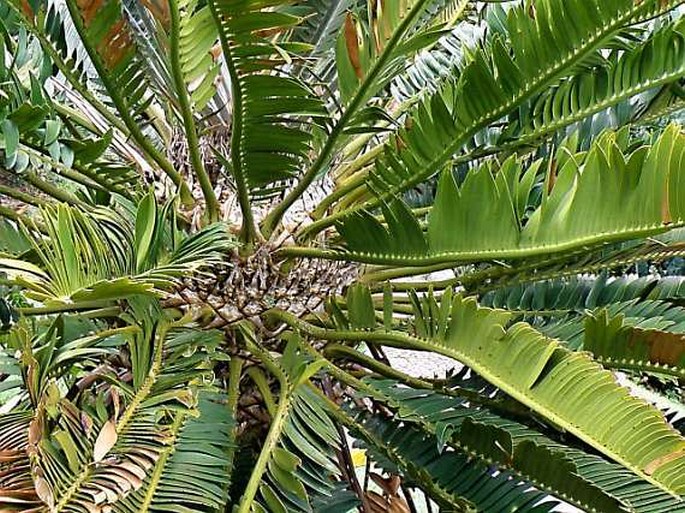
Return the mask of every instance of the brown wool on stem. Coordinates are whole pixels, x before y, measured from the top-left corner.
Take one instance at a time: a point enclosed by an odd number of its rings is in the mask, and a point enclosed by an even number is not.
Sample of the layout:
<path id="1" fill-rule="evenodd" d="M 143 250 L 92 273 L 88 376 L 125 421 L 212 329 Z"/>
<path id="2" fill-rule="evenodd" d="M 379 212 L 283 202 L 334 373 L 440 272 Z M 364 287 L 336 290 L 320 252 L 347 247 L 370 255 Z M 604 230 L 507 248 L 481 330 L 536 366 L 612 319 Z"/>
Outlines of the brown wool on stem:
<path id="1" fill-rule="evenodd" d="M 167 299 L 167 304 L 182 305 L 182 309 L 198 312 L 207 306 L 216 314 L 210 325 L 215 328 L 226 328 L 242 320 L 257 318 L 272 308 L 278 308 L 298 316 L 302 316 L 317 311 L 323 304 L 325 298 L 340 293 L 357 275 L 357 267 L 348 263 L 313 260 L 299 261 L 285 271 L 281 268 L 284 263 L 273 260 L 273 251 L 266 244 L 245 260 L 234 254 L 230 262 L 221 266 L 204 271 L 201 275 L 185 280 L 176 292 Z"/>

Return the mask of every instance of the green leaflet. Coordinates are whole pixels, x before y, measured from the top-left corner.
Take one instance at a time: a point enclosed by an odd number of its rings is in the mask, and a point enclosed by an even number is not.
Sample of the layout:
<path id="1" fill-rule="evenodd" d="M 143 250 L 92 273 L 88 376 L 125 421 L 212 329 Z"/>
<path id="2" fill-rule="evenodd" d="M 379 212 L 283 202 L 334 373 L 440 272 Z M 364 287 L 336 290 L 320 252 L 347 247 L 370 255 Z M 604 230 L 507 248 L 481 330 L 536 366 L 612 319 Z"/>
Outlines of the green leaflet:
<path id="1" fill-rule="evenodd" d="M 417 266 L 501 259 L 512 259 L 554 253 L 589 245 L 654 235 L 685 222 L 685 169 L 681 164 L 685 151 L 685 136 L 676 125 L 671 125 L 651 147 L 641 147 L 631 152 L 625 151 L 618 134 L 604 133 L 588 152 L 574 152 L 572 139 L 559 150 L 548 173 L 541 205 L 528 217 L 523 217 L 534 179 L 542 163 L 537 161 L 527 171 L 515 157 L 511 157 L 497 171 L 487 164 L 470 173 L 458 188 L 450 172 L 443 173 L 434 205 L 429 214 L 426 240 L 417 239 L 416 230 L 407 231 L 411 223 L 393 221 L 407 216 L 406 207 L 398 203 L 384 210 L 387 228 L 366 214 L 349 217 L 340 224 L 340 231 L 347 243 L 349 252 L 323 252 L 322 257 L 347 258 L 363 262 L 401 264 Z M 368 237 L 372 233 L 378 233 L 379 237 Z"/>
<path id="2" fill-rule="evenodd" d="M 352 329 L 373 329 L 375 326 L 375 317 L 372 299 L 367 288 L 360 284 L 353 284 L 348 290 L 346 296 L 347 307 L 349 310 L 349 318 Z"/>
<path id="3" fill-rule="evenodd" d="M 135 231 L 135 253 L 136 257 L 135 266 L 135 270 L 138 272 L 145 268 L 154 257 L 157 251 L 153 244 L 153 238 L 159 231 L 158 223 L 157 202 L 154 192 L 150 192 L 141 200 L 136 214 Z"/>
<path id="4" fill-rule="evenodd" d="M 4 166 L 11 169 L 15 165 L 17 158 L 17 154 L 19 142 L 19 131 L 17 126 L 11 119 L 4 119 L 2 122 L 0 131 L 3 137 L 3 148 L 5 153 L 4 158 Z"/>
<path id="5" fill-rule="evenodd" d="M 30 244 L 25 235 L 8 221 L 5 219 L 0 219 L 0 253 L 15 255 L 20 254 L 30 249 Z"/>

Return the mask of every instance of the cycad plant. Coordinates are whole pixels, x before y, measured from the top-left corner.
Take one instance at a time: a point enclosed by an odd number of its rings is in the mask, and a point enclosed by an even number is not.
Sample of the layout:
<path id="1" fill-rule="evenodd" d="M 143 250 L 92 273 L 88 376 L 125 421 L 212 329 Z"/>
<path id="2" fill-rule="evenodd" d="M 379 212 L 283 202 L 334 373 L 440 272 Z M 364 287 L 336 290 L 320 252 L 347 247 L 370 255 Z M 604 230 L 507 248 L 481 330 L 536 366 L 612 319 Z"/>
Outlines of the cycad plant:
<path id="1" fill-rule="evenodd" d="M 419 512 L 546 512 L 564 501 L 588 512 L 685 512 L 685 442 L 678 425 L 680 382 L 685 375 L 685 281 L 665 274 L 685 252 L 685 135 L 678 120 L 685 98 L 685 24 L 679 0 L 0 0 L 0 512 Z M 430 352 L 450 360 L 450 373 L 420 366 Z M 408 355 L 420 373 L 392 365 L 396 354 Z M 646 382 L 658 406 L 635 396 Z"/>

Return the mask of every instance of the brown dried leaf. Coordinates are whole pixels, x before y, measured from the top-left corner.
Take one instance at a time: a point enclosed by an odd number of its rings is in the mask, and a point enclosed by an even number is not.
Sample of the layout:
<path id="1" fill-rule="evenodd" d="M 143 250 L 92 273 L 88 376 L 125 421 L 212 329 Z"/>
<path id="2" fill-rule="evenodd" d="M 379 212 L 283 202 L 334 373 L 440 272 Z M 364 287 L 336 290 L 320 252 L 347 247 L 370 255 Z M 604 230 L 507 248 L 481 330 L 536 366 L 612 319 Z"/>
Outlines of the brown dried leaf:
<path id="1" fill-rule="evenodd" d="M 36 445 L 40 440 L 42 436 L 42 418 L 38 416 L 30 421 L 28 432 L 28 443 L 31 445 Z"/>
<path id="2" fill-rule="evenodd" d="M 353 15 L 349 12 L 345 21 L 344 34 L 348 55 L 353 68 L 358 79 L 363 79 L 364 73 L 361 65 L 359 43 L 357 29 Z"/>
<path id="3" fill-rule="evenodd" d="M 368 491 L 365 495 L 366 501 L 369 506 L 370 513 L 411 513 L 408 505 L 404 499 L 398 496 L 384 496 L 372 491 Z"/>
<path id="4" fill-rule="evenodd" d="M 170 16 L 169 5 L 167 1 L 161 0 L 143 0 L 142 2 L 144 6 L 148 9 L 155 19 L 161 22 L 166 29 L 170 25 Z"/>
<path id="5" fill-rule="evenodd" d="M 548 178 L 547 191 L 548 195 L 552 193 L 557 180 L 557 168 L 558 164 L 556 160 L 554 159 L 550 162 Z"/>
<path id="6" fill-rule="evenodd" d="M 34 17 L 34 14 L 33 9 L 29 3 L 28 0 L 22 0 L 21 2 L 22 10 L 27 17 L 32 18 Z"/>
<path id="7" fill-rule="evenodd" d="M 0 463 L 8 463 L 12 462 L 19 461 L 25 458 L 26 454 L 24 450 L 0 450 Z M 2 491 L 1 487 L 0 491 Z"/>
<path id="8" fill-rule="evenodd" d="M 394 496 L 398 494 L 397 493 L 401 484 L 401 480 L 399 476 L 395 475 L 385 478 L 380 475 L 376 473 L 369 473 L 371 478 L 382 490 L 386 495 Z"/>
<path id="9" fill-rule="evenodd" d="M 86 413 L 85 412 L 81 412 L 80 416 L 80 420 L 81 426 L 83 430 L 86 435 L 89 435 L 94 425 L 92 418 Z"/>
<path id="10" fill-rule="evenodd" d="M 650 362 L 675 366 L 682 365 L 685 355 L 685 337 L 681 334 L 647 330 L 642 330 L 638 328 L 633 328 L 628 338 L 627 343 L 629 347 L 640 346 L 644 347 L 648 354 L 648 358 Z"/>
<path id="11" fill-rule="evenodd" d="M 48 482 L 43 477 L 37 476 L 34 481 L 34 485 L 37 496 L 47 505 L 51 511 L 54 507 L 54 496 L 51 488 Z"/>
<path id="12" fill-rule="evenodd" d="M 88 28 L 99 11 L 100 12 L 103 4 L 103 0 L 78 0 L 77 4 L 80 10 L 85 26 Z"/>
<path id="13" fill-rule="evenodd" d="M 116 426 L 113 420 L 109 420 L 103 426 L 96 440 L 93 452 L 93 458 L 95 462 L 99 462 L 106 456 L 116 443 L 118 436 L 116 430 Z"/>
<path id="14" fill-rule="evenodd" d="M 110 395 L 111 399 L 114 409 L 114 413 L 113 417 L 115 420 L 119 419 L 120 410 L 121 406 L 120 394 L 118 388 L 112 387 L 110 390 Z"/>

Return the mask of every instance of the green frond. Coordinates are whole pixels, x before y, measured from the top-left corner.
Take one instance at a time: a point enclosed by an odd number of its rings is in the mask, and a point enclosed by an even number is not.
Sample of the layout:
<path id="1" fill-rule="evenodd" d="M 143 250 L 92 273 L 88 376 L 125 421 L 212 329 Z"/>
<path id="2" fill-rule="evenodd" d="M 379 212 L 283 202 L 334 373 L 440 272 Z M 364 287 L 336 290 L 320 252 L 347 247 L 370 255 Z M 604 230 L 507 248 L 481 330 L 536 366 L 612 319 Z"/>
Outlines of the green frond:
<path id="1" fill-rule="evenodd" d="M 135 54 L 135 46 L 128 23 L 123 16 L 121 3 L 117 0 L 105 0 L 89 6 L 87 10 L 85 5 L 78 5 L 74 2 L 68 2 L 69 12 L 82 44 L 113 102 L 115 108 L 123 110 L 122 115 L 134 119 L 142 114 L 149 99 L 146 94 L 150 85 Z M 94 15 L 97 8 L 99 16 Z"/>
<path id="2" fill-rule="evenodd" d="M 674 495 L 681 494 L 685 485 L 677 476 L 682 475 L 678 469 L 685 461 L 682 451 L 684 440 L 665 420 L 659 411 L 631 396 L 628 390 L 618 385 L 614 376 L 603 369 L 586 354 L 570 352 L 556 341 L 546 337 L 525 323 L 508 326 L 512 313 L 479 307 L 475 300 L 448 296 L 442 305 L 437 305 L 437 330 L 432 333 L 425 331 L 418 322 L 416 336 L 394 331 L 338 331 L 316 328 L 301 321 L 292 320 L 297 327 L 316 337 L 331 340 L 367 341 L 376 344 L 433 352 L 453 358 L 468 366 L 488 381 L 556 426 L 571 433 L 611 459 L 623 465 L 644 479 Z M 593 413 L 602 409 L 603 415 L 599 418 Z M 281 315 L 282 320 L 291 320 L 288 316 Z M 354 316 L 358 313 L 351 310 L 349 315 Z"/>
<path id="3" fill-rule="evenodd" d="M 651 147 L 644 146 L 632 152 L 624 150 L 620 134 L 604 133 L 588 152 L 577 152 L 573 138 L 569 139 L 547 164 L 541 202 L 531 214 L 527 211 L 532 190 L 542 172 L 544 160 L 537 160 L 525 169 L 517 157 L 511 157 L 498 169 L 487 163 L 469 173 L 458 187 L 450 171 L 445 171 L 440 181 L 435 202 L 428 216 L 427 234 L 423 231 L 418 221 L 402 202 L 394 201 L 382 207 L 387 228 L 365 210 L 351 215 L 339 224 L 338 229 L 347 245 L 347 251 L 310 251 L 310 255 L 378 264 L 404 265 L 418 267 L 440 264 L 452 265 L 474 261 L 518 259 L 562 252 L 605 243 L 646 237 L 664 232 L 683 223 L 685 218 L 679 184 L 683 174 L 679 162 L 685 147 L 685 137 L 676 125 L 671 125 Z M 307 256 L 309 249 L 285 249 L 284 254 Z"/>
<path id="4" fill-rule="evenodd" d="M 524 324 L 517 324 L 508 329 L 503 328 L 510 314 L 477 307 L 474 302 L 456 297 L 453 303 L 451 318 L 444 339 L 437 338 L 424 346 L 458 359 L 520 401 L 651 482 L 677 495 L 683 492 L 673 470 L 683 462 L 679 456 L 683 441 L 665 422 L 661 415 L 642 402 L 631 397 L 628 392 L 617 384 L 611 374 L 603 370 L 585 355 L 567 352 L 555 341 L 547 339 Z M 650 441 L 655 432 L 663 433 L 662 444 L 646 445 L 640 434 L 648 432 Z M 607 413 L 601 421 L 589 413 L 600 405 Z M 631 433 L 630 439 L 623 436 L 624 429 Z"/>
<path id="5" fill-rule="evenodd" d="M 123 15 L 120 0 L 108 0 L 98 1 L 88 9 L 80 5 L 74 0 L 68 0 L 66 4 L 78 36 L 117 115 L 135 142 L 149 159 L 165 173 L 179 187 L 183 201 L 189 199 L 187 185 L 179 173 L 150 138 L 145 135 L 139 121 L 144 118 L 145 112 L 154 100 L 154 96 L 149 94 L 149 84 L 145 68 L 139 58 L 129 24 Z"/>
<path id="6" fill-rule="evenodd" d="M 482 296 L 481 303 L 487 306 L 525 312 L 545 314 L 548 310 L 552 316 L 554 311 L 580 311 L 636 300 L 668 300 L 682 297 L 685 292 L 683 278 L 675 276 L 669 277 L 646 276 L 640 277 L 612 277 L 604 273 L 596 277 L 580 276 L 573 276 L 569 278 L 535 282 L 530 284 L 519 283 L 487 293 Z"/>
<path id="7" fill-rule="evenodd" d="M 448 511 L 470 512 L 475 511 L 528 511 L 543 512 L 550 511 L 560 504 L 552 499 L 533 507 L 547 498 L 546 494 L 531 487 L 530 483 L 506 470 L 495 474 L 491 465 L 464 452 L 449 450 L 442 452 L 437 447 L 436 439 L 413 426 L 406 426 L 399 422 L 372 416 L 356 419 L 365 429 L 352 430 L 373 453 L 383 455 L 379 460 L 382 468 L 389 472 L 395 472 L 399 468 L 409 486 L 415 486 L 429 493 L 432 499 Z M 626 511 L 616 509 L 598 510 L 599 511 Z M 552 468 L 548 463 L 547 471 Z"/>
<path id="8" fill-rule="evenodd" d="M 580 248 L 574 251 L 537 258 L 526 259 L 505 263 L 495 262 L 482 269 L 468 270 L 457 279 L 451 280 L 441 287 L 462 283 L 469 292 L 483 295 L 501 289 L 508 289 L 513 282 L 524 285 L 547 280 L 568 279 L 583 275 L 600 275 L 604 273 L 619 273 L 644 263 L 655 264 L 685 256 L 685 246 L 682 242 L 681 229 L 676 229 L 661 235 L 642 240 L 629 241 L 592 248 Z"/>
<path id="9" fill-rule="evenodd" d="M 274 360 L 256 345 L 255 341 L 249 342 L 249 346 L 262 360 L 279 381 L 280 391 L 277 399 L 273 398 L 268 402 L 275 405 L 275 410 L 271 410 L 272 424 L 237 510 L 242 513 L 253 511 L 276 511 L 311 512 L 312 500 L 323 500 L 338 493 L 336 485 L 339 477 L 339 470 L 335 461 L 335 452 L 340 446 L 340 435 L 330 417 L 325 404 L 309 387 L 308 380 L 322 367 L 321 362 L 312 361 L 301 352 L 298 336 L 291 335 L 282 358 L 278 361 Z M 269 393 L 267 389 L 261 389 L 262 393 Z"/>
<path id="10" fill-rule="evenodd" d="M 373 125 L 378 121 L 387 122 L 390 116 L 375 105 L 367 105 L 368 101 L 386 86 L 397 71 L 404 69 L 406 58 L 434 44 L 445 32 L 450 23 L 457 23 L 458 17 L 436 25 L 436 19 L 425 17 L 432 2 L 428 0 L 402 0 L 389 4 L 367 3 L 367 14 L 352 11 L 348 12 L 339 33 L 336 48 L 337 85 L 340 92 L 340 100 L 333 103 L 342 111 L 340 117 L 334 123 L 319 153 L 294 187 L 277 207 L 271 211 L 262 224 L 264 235 L 271 235 L 286 212 L 305 192 L 310 185 L 317 179 L 330 163 L 347 135 L 374 131 Z"/>
<path id="11" fill-rule="evenodd" d="M 234 420 L 227 414 L 226 396 L 201 390 L 198 400 L 197 413 L 188 415 L 179 413 L 172 427 L 172 441 L 165 449 L 141 488 L 128 495 L 114 505 L 113 511 L 123 513 L 138 512 L 142 513 L 174 511 L 180 513 L 222 511 L 228 502 L 228 488 L 231 463 L 229 455 L 234 445 Z"/>
<path id="12" fill-rule="evenodd" d="M 619 278 L 609 281 L 606 274 L 595 278 L 571 278 L 559 280 L 537 282 L 527 285 L 522 284 L 489 292 L 482 297 L 482 304 L 492 307 L 506 309 L 528 322 L 547 335 L 560 340 L 568 347 L 576 350 L 584 347 L 586 323 L 596 316 L 613 318 L 620 317 L 625 325 L 638 329 L 658 330 L 676 335 L 685 332 L 685 309 L 672 303 L 681 296 L 680 289 L 682 280 L 678 277 L 662 279 L 654 277 L 632 278 Z"/>
<path id="13" fill-rule="evenodd" d="M 513 119 L 508 129 L 497 141 L 498 145 L 512 144 L 518 146 L 533 143 L 544 136 L 580 121 L 639 94 L 663 85 L 675 83 L 685 75 L 685 61 L 681 54 L 685 37 L 685 20 L 681 19 L 657 30 L 645 40 L 623 52 L 616 51 L 602 64 L 582 71 L 571 77 L 562 81 L 533 100 L 530 109 L 521 109 L 519 119 Z"/>
<path id="14" fill-rule="evenodd" d="M 199 132 L 194 113 L 202 110 L 215 95 L 216 91 L 215 82 L 219 72 L 219 66 L 214 60 L 211 51 L 218 37 L 209 8 L 205 6 L 199 8 L 194 0 L 177 2 L 171 1 L 169 5 L 170 31 L 170 65 L 180 112 L 182 117 L 189 155 L 193 170 L 198 179 L 206 202 L 208 222 L 212 223 L 219 220 L 219 207 L 213 187 L 200 152 Z"/>
<path id="15" fill-rule="evenodd" d="M 426 100 L 416 111 L 408 128 L 398 134 L 396 144 L 402 150 L 389 149 L 393 154 L 379 163 L 369 186 L 383 198 L 388 198 L 439 171 L 467 140 L 481 129 L 503 117 L 559 79 L 560 73 L 568 73 L 585 58 L 592 59 L 595 51 L 608 38 L 624 25 L 673 7 L 680 2 L 669 3 L 597 2 L 577 4 L 552 0 L 535 5 L 536 14 L 532 17 L 525 6 L 517 6 L 508 11 L 506 22 L 508 41 L 495 37 L 490 45 L 477 50 L 455 84 L 448 84 L 441 93 Z M 652 68 L 661 62 L 673 74 L 671 80 L 677 79 L 684 71 L 679 58 L 681 33 L 675 29 L 672 40 L 665 42 L 664 34 L 657 36 L 657 42 L 645 43 L 645 59 L 632 62 L 635 78 L 628 85 L 621 82 L 629 80 L 621 72 L 626 62 L 615 65 L 613 90 L 591 87 L 580 92 L 577 83 L 572 94 L 562 92 L 548 105 L 556 108 L 541 109 L 545 116 L 555 115 L 562 118 L 566 108 L 580 116 L 558 126 L 563 126 L 611 105 L 617 95 L 629 95 L 630 89 L 623 90 L 624 85 L 633 86 L 635 82 L 640 83 L 638 72 L 643 71 L 642 89 L 636 87 L 635 94 L 649 88 L 653 80 L 669 73 Z M 656 44 L 665 55 L 671 54 L 671 59 L 656 60 L 648 57 Z M 581 76 L 585 86 L 592 85 L 595 78 L 590 74 Z M 608 87 L 609 81 L 600 83 Z M 637 67 L 644 61 L 644 68 Z"/>
<path id="16" fill-rule="evenodd" d="M 170 216 L 171 202 L 158 211 L 155 197 L 149 193 L 138 205 L 134 220 L 122 209 L 96 209 L 87 213 L 64 205 L 43 208 L 41 212 L 47 235 L 31 242 L 38 259 L 38 264 L 9 259 L 0 260 L 0 267 L 19 285 L 25 288 L 29 297 L 49 307 L 102 305 L 134 294 L 153 295 L 160 289 L 170 287 L 178 279 L 212 263 L 217 263 L 232 245 L 225 227 L 220 224 L 212 225 L 195 234 L 188 236 L 177 233 L 175 216 Z"/>
<path id="17" fill-rule="evenodd" d="M 124 336 L 130 352 L 132 377 L 121 379 L 111 370 L 98 373 L 89 383 L 100 381 L 99 386 L 83 390 L 77 404 L 65 397 L 57 383 L 61 381 L 64 386 L 80 385 L 69 374 L 71 367 L 67 367 L 66 374 L 44 374 L 38 377 L 41 390 L 28 439 L 33 475 L 43 476 L 41 499 L 55 511 L 88 511 L 106 509 L 106 505 L 115 503 L 142 489 L 148 478 L 154 480 L 154 471 L 161 461 L 169 458 L 169 445 L 174 443 L 182 425 L 181 440 L 198 431 L 179 421 L 192 414 L 197 402 L 194 383 L 207 373 L 207 364 L 210 353 L 215 350 L 221 339 L 206 332 L 155 324 L 151 326 L 144 321 L 140 328 Z M 43 358 L 38 348 L 28 373 L 35 377 Z M 170 464 L 184 460 L 179 448 L 179 455 L 171 458 Z M 219 438 L 228 431 L 212 432 Z M 61 339 L 51 344 L 59 346 Z M 88 378 L 88 373 L 82 373 L 81 377 Z"/>
<path id="18" fill-rule="evenodd" d="M 296 27 L 301 21 L 299 17 L 276 10 L 284 2 L 272 1 L 248 3 L 231 0 L 219 0 L 208 3 L 219 29 L 224 53 L 231 74 L 234 109 L 234 115 L 230 172 L 241 190 L 253 197 L 268 197 L 282 190 L 284 183 L 297 176 L 312 142 L 312 132 L 306 125 L 308 118 L 328 116 L 322 104 L 305 84 L 279 70 L 289 59 L 295 59 L 305 46 L 278 40 L 281 34 Z"/>
<path id="19" fill-rule="evenodd" d="M 364 381 L 374 392 L 373 399 L 382 401 L 396 413 L 392 420 L 376 415 L 372 416 L 349 405 L 356 418 L 371 429 L 375 429 L 385 451 L 403 454 L 405 461 L 423 466 L 434 481 L 462 487 L 461 496 L 475 502 L 480 512 L 490 505 L 491 500 L 522 500 L 521 492 L 535 493 L 526 486 L 518 488 L 526 482 L 571 502 L 586 511 L 658 511 L 663 508 L 682 508 L 678 500 L 632 475 L 620 467 L 596 456 L 589 456 L 582 449 L 561 443 L 526 425 L 497 415 L 487 410 L 474 408 L 465 400 L 429 391 L 419 391 L 390 380 L 369 379 Z M 446 463 L 451 460 L 461 460 L 460 469 L 467 475 L 456 474 Z M 485 470 L 485 475 L 477 482 L 466 478 L 470 473 Z M 482 493 L 486 489 L 498 486 L 504 494 Z M 506 478 L 497 480 L 492 464 L 496 466 Z M 405 436 L 412 438 L 415 443 L 406 443 Z M 604 475 L 611 475 L 612 479 L 603 479 Z"/>

